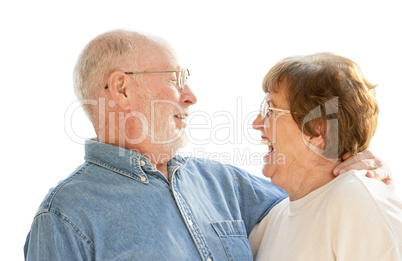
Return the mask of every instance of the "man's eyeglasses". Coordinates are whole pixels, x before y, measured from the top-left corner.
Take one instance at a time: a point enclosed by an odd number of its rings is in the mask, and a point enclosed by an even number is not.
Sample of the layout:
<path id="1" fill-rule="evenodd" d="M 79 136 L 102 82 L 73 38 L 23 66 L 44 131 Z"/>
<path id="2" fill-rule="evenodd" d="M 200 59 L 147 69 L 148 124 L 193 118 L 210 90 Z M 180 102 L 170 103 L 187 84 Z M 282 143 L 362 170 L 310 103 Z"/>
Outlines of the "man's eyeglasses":
<path id="1" fill-rule="evenodd" d="M 125 72 L 125 74 L 129 75 L 138 74 L 142 74 L 161 73 L 170 73 L 175 72 L 178 74 L 177 77 L 178 86 L 182 91 L 184 88 L 184 87 L 186 84 L 190 75 L 190 73 L 188 69 L 182 68 L 184 69 L 179 70 L 161 71 L 141 72 Z M 106 85 L 105 88 L 106 90 L 108 87 L 108 85 Z"/>
<path id="2" fill-rule="evenodd" d="M 288 110 L 281 109 L 270 107 L 266 99 L 264 98 L 261 104 L 260 109 L 260 115 L 262 120 L 264 120 L 268 114 L 268 118 L 276 112 L 280 112 L 286 114 L 291 112 Z"/>

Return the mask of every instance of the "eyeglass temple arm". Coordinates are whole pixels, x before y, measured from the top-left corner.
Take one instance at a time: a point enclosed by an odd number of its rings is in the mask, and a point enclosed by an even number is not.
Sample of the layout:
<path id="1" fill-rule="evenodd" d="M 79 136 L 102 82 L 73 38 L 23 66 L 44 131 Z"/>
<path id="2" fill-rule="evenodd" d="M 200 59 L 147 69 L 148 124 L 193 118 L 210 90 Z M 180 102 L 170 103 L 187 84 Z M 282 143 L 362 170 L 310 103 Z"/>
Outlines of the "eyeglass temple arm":
<path id="1" fill-rule="evenodd" d="M 181 72 L 179 71 L 154 71 L 150 72 L 123 72 L 128 75 L 139 74 L 154 73 L 158 73 L 173 72 Z M 186 68 L 188 75 L 189 77 L 190 75 L 188 68 L 187 70 Z M 105 89 L 108 89 L 108 84 L 106 84 Z"/>

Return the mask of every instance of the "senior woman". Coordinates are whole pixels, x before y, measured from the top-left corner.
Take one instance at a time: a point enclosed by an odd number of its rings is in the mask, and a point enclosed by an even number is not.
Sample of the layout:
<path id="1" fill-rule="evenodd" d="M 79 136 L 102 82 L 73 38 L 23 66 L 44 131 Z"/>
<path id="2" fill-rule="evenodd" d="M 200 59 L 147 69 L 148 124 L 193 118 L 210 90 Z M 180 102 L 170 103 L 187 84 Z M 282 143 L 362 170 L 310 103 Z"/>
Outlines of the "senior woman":
<path id="1" fill-rule="evenodd" d="M 346 58 L 327 53 L 320 53 L 312 55 L 286 58 L 274 66 L 265 77 L 263 87 L 266 94 L 261 106 L 261 114 L 254 120 L 253 127 L 261 132 L 262 143 L 267 145 L 268 152 L 264 157 L 263 174 L 270 178 L 272 182 L 288 192 L 289 197 L 273 208 L 266 217 L 254 228 L 249 237 L 254 256 L 258 260 L 377 260 L 402 260 L 402 203 L 395 195 L 390 187 L 380 182 L 365 177 L 365 172 L 353 170 L 337 177 L 332 176 L 331 171 L 347 152 L 355 154 L 367 148 L 377 126 L 378 106 L 375 97 L 374 87 L 363 76 L 355 63 Z"/>

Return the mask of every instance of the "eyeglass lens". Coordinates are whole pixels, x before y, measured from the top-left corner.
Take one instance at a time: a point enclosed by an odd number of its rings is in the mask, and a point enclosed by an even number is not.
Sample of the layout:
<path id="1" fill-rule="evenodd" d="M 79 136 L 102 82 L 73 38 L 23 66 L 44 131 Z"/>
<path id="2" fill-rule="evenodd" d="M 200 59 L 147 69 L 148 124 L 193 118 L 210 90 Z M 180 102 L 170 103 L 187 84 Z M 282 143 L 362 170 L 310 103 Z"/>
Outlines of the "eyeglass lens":
<path id="1" fill-rule="evenodd" d="M 260 110 L 261 119 L 264 120 L 267 115 L 267 113 L 268 107 L 269 107 L 267 102 L 265 98 L 264 98 L 261 105 Z"/>
<path id="2" fill-rule="evenodd" d="M 179 76 L 179 84 L 178 82 L 180 89 L 183 89 L 188 80 L 189 74 L 189 73 L 188 69 L 182 69 L 181 71 L 180 69 Z"/>

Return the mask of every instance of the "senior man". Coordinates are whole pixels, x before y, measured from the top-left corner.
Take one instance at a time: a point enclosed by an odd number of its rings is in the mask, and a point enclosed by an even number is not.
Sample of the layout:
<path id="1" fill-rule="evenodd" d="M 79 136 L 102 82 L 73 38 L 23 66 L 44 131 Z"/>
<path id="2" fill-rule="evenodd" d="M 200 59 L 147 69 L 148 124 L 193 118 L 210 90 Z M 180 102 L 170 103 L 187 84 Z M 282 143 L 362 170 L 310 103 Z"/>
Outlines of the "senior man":
<path id="1" fill-rule="evenodd" d="M 86 46 L 79 58 L 75 70 L 75 89 L 96 131 L 97 139 L 87 141 L 85 147 L 85 163 L 49 192 L 42 203 L 35 217 L 24 248 L 25 258 L 29 260 L 230 260 L 253 260 L 247 237 L 253 228 L 286 194 L 267 180 L 261 179 L 235 167 L 197 158 L 186 158 L 176 155 L 177 150 L 187 143 L 183 131 L 186 125 L 183 120 L 188 115 L 190 106 L 196 103 L 196 98 L 187 84 L 189 71 L 181 67 L 174 50 L 167 42 L 156 36 L 144 33 L 124 31 L 113 31 L 98 36 Z M 344 165 L 353 163 L 352 159 Z"/>

